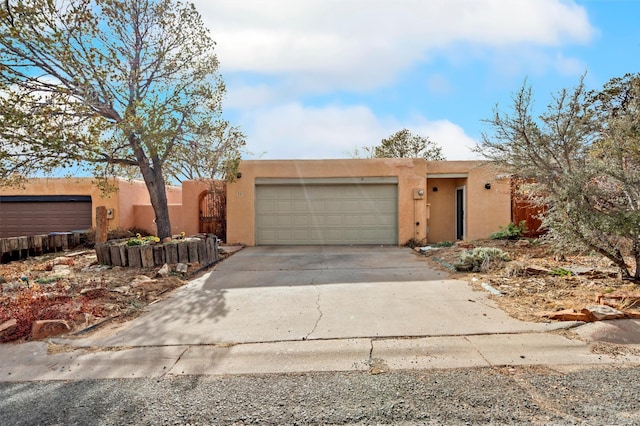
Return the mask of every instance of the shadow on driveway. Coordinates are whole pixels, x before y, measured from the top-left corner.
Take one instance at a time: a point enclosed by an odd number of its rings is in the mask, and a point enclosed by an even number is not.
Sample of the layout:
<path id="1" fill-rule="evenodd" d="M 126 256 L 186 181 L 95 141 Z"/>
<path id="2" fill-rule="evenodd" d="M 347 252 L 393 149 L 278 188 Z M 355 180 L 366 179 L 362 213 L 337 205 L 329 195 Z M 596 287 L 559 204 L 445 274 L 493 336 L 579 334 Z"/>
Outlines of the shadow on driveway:
<path id="1" fill-rule="evenodd" d="M 384 282 L 432 281 L 446 279 L 448 273 L 430 268 L 426 262 L 409 248 L 380 246 L 262 246 L 245 248 L 227 259 L 215 268 L 206 280 L 205 288 L 229 289 L 234 288 L 303 286 L 312 285 Z"/>

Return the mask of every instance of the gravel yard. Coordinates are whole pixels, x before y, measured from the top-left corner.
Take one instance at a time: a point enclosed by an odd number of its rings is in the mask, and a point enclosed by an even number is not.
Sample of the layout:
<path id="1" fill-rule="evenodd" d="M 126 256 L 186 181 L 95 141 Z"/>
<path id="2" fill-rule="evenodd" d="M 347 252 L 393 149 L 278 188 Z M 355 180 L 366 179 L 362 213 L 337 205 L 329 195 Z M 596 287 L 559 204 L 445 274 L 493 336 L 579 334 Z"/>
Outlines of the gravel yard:
<path id="1" fill-rule="evenodd" d="M 193 425 L 224 424 L 357 424 L 540 424 L 629 425 L 640 424 L 640 368 L 593 368 L 562 372 L 546 368 L 491 368 L 414 371 L 373 375 L 365 373 L 315 373 L 291 375 L 236 376 L 219 378 L 209 377 L 186 377 L 155 379 L 64 382 L 0 383 L 0 416 L 5 424 L 22 425 L 44 424 L 155 425 L 189 424 Z"/>

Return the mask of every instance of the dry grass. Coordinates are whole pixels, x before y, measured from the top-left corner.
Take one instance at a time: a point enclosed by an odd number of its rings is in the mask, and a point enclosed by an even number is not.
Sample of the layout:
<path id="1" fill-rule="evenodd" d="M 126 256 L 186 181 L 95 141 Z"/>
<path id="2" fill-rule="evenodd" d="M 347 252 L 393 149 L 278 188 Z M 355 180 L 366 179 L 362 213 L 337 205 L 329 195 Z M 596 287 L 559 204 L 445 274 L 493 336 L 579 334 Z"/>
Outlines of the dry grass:
<path id="1" fill-rule="evenodd" d="M 559 259 L 554 252 L 544 245 L 534 243 L 526 247 L 518 246 L 515 241 L 484 240 L 471 243 L 476 247 L 497 247 L 508 253 L 512 261 L 499 264 L 485 272 L 467 273 L 452 272 L 452 277 L 468 281 L 473 288 L 483 292 L 482 283 L 486 283 L 503 293 L 503 296 L 490 296 L 500 307 L 514 317 L 526 321 L 549 321 L 535 314 L 542 312 L 569 309 L 579 311 L 586 306 L 596 304 L 597 296 L 619 290 L 640 292 L 640 286 L 618 279 L 616 269 L 609 260 L 600 256 L 586 253 L 574 254 L 566 254 Z M 433 259 L 438 258 L 450 264 L 455 264 L 460 255 L 470 247 L 455 245 L 451 247 L 428 252 L 426 256 L 431 265 L 442 269 L 442 264 Z M 566 271 L 577 269 L 584 273 L 568 275 Z M 625 308 L 626 301 L 622 300 L 618 308 Z M 543 273 L 546 269 L 551 273 Z"/>

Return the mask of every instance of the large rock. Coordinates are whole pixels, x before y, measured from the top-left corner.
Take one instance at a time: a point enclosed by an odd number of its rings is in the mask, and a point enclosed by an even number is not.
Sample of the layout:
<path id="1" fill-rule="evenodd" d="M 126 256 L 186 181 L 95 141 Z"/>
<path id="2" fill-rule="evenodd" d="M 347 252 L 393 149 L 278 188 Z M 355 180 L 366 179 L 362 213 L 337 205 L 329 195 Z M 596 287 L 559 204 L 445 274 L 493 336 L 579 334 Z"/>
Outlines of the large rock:
<path id="1" fill-rule="evenodd" d="M 625 318 L 625 313 L 606 305 L 591 305 L 583 308 L 581 312 L 589 316 L 593 321 L 597 321 L 618 319 Z"/>
<path id="2" fill-rule="evenodd" d="M 10 319 L 0 324 L 0 340 L 3 340 L 5 336 L 8 336 L 12 334 L 16 331 L 17 325 L 17 320 L 15 319 Z"/>
<path id="3" fill-rule="evenodd" d="M 63 320 L 38 320 L 33 323 L 32 328 L 31 335 L 31 339 L 36 340 L 69 332 L 71 329 L 67 321 Z"/>
<path id="4" fill-rule="evenodd" d="M 564 310 L 558 311 L 542 312 L 537 314 L 537 316 L 553 320 L 562 321 L 579 321 L 588 322 L 592 321 L 591 317 L 586 314 L 581 312 L 577 312 L 573 309 L 566 309 Z"/>
<path id="5" fill-rule="evenodd" d="M 157 276 L 160 277 L 165 278 L 169 275 L 170 271 L 169 267 L 167 263 L 165 263 L 159 270 L 157 273 Z"/>

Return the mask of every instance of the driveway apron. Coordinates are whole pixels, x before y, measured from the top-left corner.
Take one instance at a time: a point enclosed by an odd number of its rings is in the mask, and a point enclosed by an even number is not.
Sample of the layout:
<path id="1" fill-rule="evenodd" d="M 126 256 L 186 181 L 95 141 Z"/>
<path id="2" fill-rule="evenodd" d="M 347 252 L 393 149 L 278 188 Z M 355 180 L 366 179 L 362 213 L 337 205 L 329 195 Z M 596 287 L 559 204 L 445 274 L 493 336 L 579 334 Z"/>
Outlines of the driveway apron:
<path id="1" fill-rule="evenodd" d="M 247 247 L 216 266 L 214 270 L 190 282 L 176 291 L 167 299 L 148 307 L 146 313 L 116 330 L 83 339 L 83 345 L 120 347 L 215 344 L 231 345 L 236 343 L 277 342 L 330 339 L 436 336 L 459 336 L 539 332 L 549 331 L 557 327 L 552 324 L 527 323 L 513 319 L 497 307 L 484 292 L 474 292 L 466 282 L 454 279 L 445 272 L 432 269 L 426 260 L 408 248 L 372 246 L 309 246 L 283 247 Z"/>

